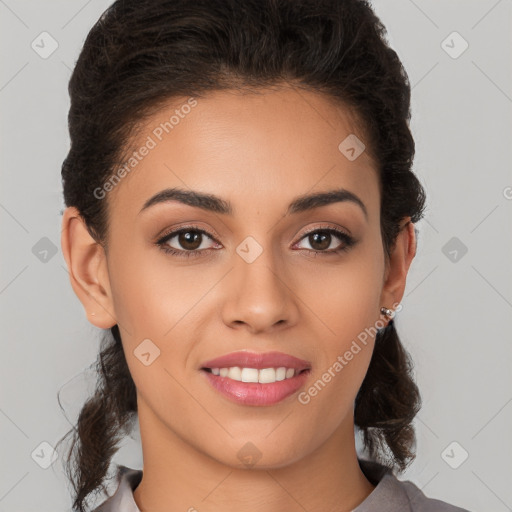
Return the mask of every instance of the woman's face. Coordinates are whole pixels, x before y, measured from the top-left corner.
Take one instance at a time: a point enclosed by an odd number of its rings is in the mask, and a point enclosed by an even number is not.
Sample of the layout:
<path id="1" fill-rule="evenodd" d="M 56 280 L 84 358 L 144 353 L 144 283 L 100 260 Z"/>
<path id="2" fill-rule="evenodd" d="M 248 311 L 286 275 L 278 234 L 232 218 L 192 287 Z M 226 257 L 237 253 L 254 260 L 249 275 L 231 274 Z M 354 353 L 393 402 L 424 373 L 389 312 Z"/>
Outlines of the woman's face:
<path id="1" fill-rule="evenodd" d="M 142 442 L 182 442 L 226 465 L 242 466 L 251 454 L 261 467 L 280 467 L 301 459 L 330 439 L 353 436 L 353 404 L 372 355 L 375 328 L 383 325 L 380 306 L 392 307 L 401 297 L 384 285 L 387 276 L 380 229 L 378 177 L 374 162 L 353 137 L 366 142 L 343 109 L 316 93 L 285 88 L 244 95 L 230 91 L 210 93 L 206 98 L 176 100 L 147 120 L 129 151 L 137 151 L 118 184 L 105 194 L 110 216 L 108 251 L 105 260 L 103 308 L 96 307 L 92 322 L 101 327 L 119 325 L 127 361 L 137 389 Z M 224 377 L 205 370 L 207 361 L 240 351 L 256 354 L 279 352 L 307 362 L 308 371 L 289 380 L 258 384 L 239 382 L 236 369 Z M 144 208 L 150 199 L 168 189 L 178 189 L 185 194 L 206 194 L 219 199 L 194 200 L 195 205 L 174 199 L 156 201 Z M 349 193 L 333 201 L 296 200 L 343 189 Z M 245 372 L 245 378 L 279 378 L 279 371 Z M 264 367 L 294 366 L 290 361 L 262 361 Z M 182 235 L 165 236 L 186 227 Z M 237 359 L 219 366 L 236 366 Z"/>

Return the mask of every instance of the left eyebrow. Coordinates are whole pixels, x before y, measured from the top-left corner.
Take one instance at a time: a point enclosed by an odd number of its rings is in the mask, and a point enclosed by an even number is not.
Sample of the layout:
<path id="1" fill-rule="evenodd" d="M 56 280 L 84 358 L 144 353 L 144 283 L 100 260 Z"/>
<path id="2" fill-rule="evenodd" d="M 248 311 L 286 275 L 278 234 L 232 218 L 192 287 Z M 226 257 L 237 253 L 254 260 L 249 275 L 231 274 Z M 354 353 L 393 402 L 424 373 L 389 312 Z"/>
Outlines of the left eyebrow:
<path id="1" fill-rule="evenodd" d="M 205 193 L 177 188 L 168 188 L 157 193 L 146 201 L 140 211 L 139 215 L 153 205 L 175 201 L 194 207 L 200 208 L 204 210 L 226 215 L 232 215 L 234 210 L 230 202 L 212 194 Z M 348 201 L 358 205 L 364 213 L 366 220 L 368 216 L 367 210 L 365 205 L 359 197 L 346 189 L 340 188 L 340 189 L 300 196 L 294 199 L 288 207 L 286 215 L 299 213 L 323 206 L 338 202 L 343 202 Z"/>

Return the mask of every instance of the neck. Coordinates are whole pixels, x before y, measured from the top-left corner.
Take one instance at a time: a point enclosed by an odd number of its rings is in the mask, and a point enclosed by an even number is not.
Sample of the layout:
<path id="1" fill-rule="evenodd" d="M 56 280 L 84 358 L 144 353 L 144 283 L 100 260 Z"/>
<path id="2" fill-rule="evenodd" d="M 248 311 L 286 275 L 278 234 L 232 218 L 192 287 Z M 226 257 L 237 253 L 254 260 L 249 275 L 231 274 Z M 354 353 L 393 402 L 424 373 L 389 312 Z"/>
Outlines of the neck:
<path id="1" fill-rule="evenodd" d="M 365 477 L 358 463 L 354 440 L 353 417 L 347 418 L 327 441 L 312 452 L 296 461 L 280 467 L 246 467 L 242 468 L 226 465 L 198 450 L 157 420 L 144 403 L 139 401 L 139 420 L 144 458 L 143 477 L 134 492 L 134 498 L 141 512 L 187 511 L 214 512 L 226 511 L 235 509 L 239 512 L 276 512 L 284 510 L 292 512 L 349 511 L 356 507 L 373 491 L 374 487 Z"/>

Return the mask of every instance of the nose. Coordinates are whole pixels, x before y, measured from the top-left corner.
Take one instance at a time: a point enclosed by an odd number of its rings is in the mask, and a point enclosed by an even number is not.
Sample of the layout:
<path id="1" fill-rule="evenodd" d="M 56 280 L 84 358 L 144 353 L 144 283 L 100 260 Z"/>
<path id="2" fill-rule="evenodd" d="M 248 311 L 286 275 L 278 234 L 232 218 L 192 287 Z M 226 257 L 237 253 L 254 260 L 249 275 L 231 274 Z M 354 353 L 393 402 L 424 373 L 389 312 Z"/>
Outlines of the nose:
<path id="1" fill-rule="evenodd" d="M 252 334 L 286 328 L 296 323 L 299 316 L 298 299 L 293 290 L 293 279 L 290 272 L 286 272 L 275 263 L 270 250 L 264 250 L 256 260 L 250 263 L 235 255 L 234 262 L 234 267 L 227 277 L 225 285 L 225 300 L 222 306 L 222 315 L 224 323 L 232 328 L 245 328 Z"/>

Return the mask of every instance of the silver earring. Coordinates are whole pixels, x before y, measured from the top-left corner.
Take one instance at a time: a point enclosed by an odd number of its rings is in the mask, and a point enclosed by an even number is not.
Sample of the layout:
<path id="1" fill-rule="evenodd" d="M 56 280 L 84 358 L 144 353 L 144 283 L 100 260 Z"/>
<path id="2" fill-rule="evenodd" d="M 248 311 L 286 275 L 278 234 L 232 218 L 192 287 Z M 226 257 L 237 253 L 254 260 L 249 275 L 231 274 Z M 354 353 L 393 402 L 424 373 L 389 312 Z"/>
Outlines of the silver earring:
<path id="1" fill-rule="evenodd" d="M 393 318 L 395 313 L 394 312 L 393 310 L 383 307 L 381 307 L 380 312 L 384 315 L 388 316 L 389 318 Z"/>

